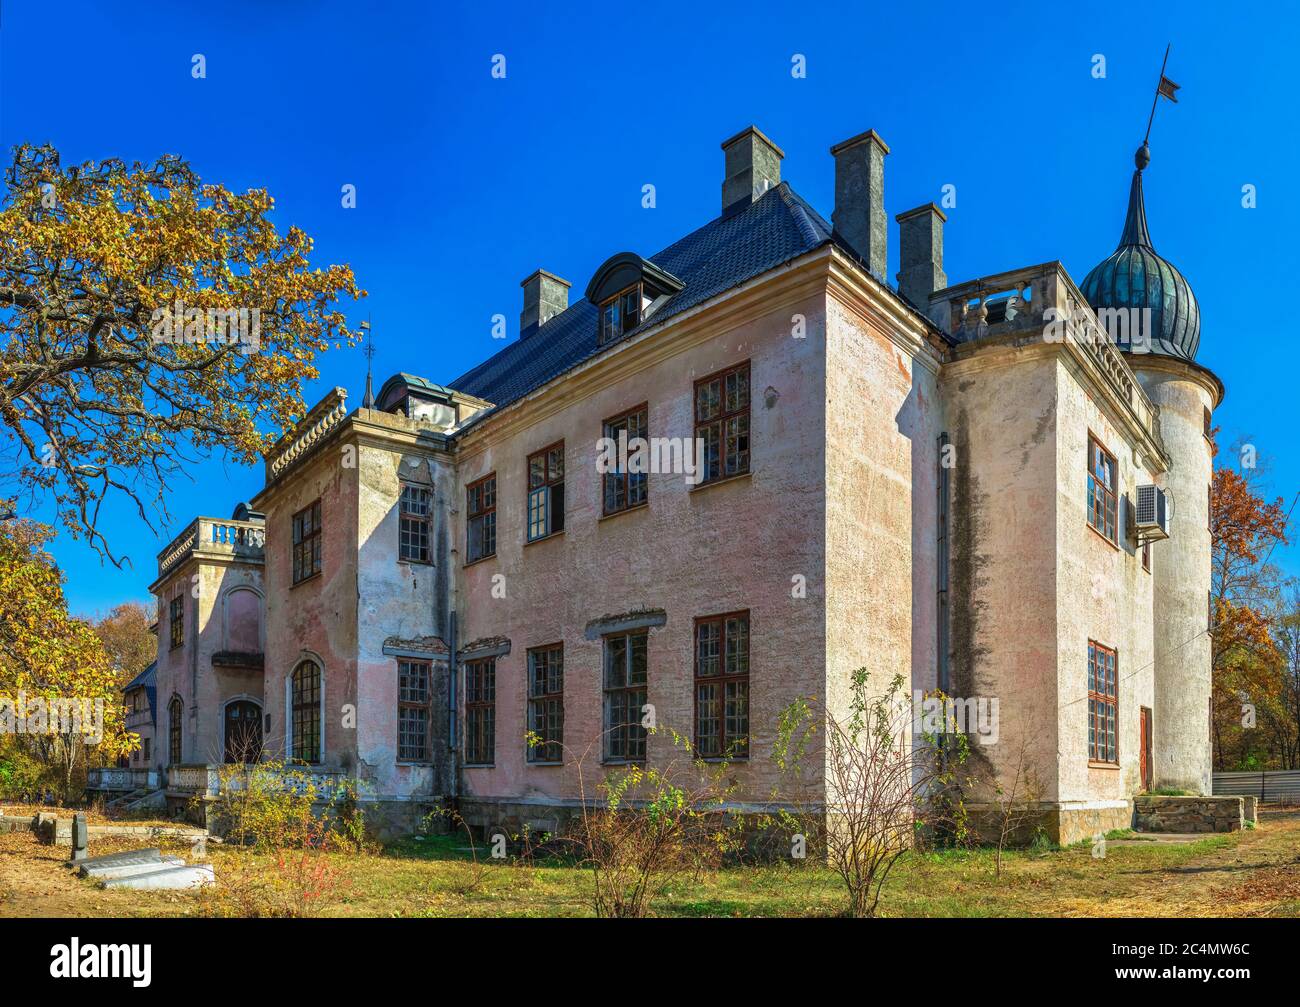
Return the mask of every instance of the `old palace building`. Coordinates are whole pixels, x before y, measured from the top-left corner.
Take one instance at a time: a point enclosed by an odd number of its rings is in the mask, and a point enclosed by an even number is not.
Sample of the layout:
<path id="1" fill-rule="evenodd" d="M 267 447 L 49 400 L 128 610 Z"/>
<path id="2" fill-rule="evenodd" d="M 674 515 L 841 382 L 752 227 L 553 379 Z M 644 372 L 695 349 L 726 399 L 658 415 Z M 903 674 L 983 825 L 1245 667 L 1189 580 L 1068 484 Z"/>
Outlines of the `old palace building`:
<path id="1" fill-rule="evenodd" d="M 358 778 L 380 821 L 413 827 L 427 808 L 454 799 L 473 822 L 554 824 L 607 765 L 674 758 L 670 739 L 641 726 L 646 708 L 708 758 L 732 756 L 741 802 L 765 803 L 783 783 L 771 757 L 779 712 L 800 695 L 843 708 L 852 670 L 864 666 L 879 683 L 901 671 L 917 689 L 998 700 L 997 743 L 975 745 L 981 769 L 995 776 L 1024 747 L 1041 783 L 1044 820 L 1062 842 L 1130 824 L 1134 794 L 1157 786 L 1209 793 L 1210 414 L 1224 394 L 1219 380 L 1195 360 L 1201 319 L 1189 284 L 1151 245 L 1143 199 L 1144 145 L 1132 181 L 1120 246 L 1079 285 L 1054 261 L 949 284 L 942 265 L 944 214 L 932 204 L 895 215 L 902 259 L 895 286 L 886 281 L 885 142 L 871 130 L 832 147 L 836 203 L 828 221 L 781 178 L 782 150 L 752 126 L 725 142 L 720 215 L 655 255 L 617 249 L 580 289 L 541 268 L 524 280 L 519 338 L 462 376 L 396 374 L 357 407 L 336 387 L 267 453 L 265 487 L 230 518 L 199 517 L 158 556 L 159 643 L 150 744 L 133 765 L 161 771 L 172 803 L 211 787 L 215 765 L 256 755 L 303 761 L 325 776 Z M 602 439 L 659 439 L 656 472 L 600 464 Z"/>

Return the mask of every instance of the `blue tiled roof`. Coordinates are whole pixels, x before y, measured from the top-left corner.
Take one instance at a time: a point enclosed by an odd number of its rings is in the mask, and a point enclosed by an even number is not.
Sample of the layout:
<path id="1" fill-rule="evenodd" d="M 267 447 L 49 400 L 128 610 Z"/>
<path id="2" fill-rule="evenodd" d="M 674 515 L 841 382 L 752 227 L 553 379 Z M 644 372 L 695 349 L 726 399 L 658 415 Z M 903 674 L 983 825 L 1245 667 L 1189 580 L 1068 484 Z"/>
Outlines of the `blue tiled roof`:
<path id="1" fill-rule="evenodd" d="M 814 250 L 832 240 L 832 227 L 784 181 L 740 212 L 714 220 L 655 255 L 649 260 L 685 283 L 684 288 L 654 312 L 642 327 L 655 325 L 782 264 Z M 597 346 L 598 307 L 583 299 L 552 318 L 534 332 L 518 340 L 450 383 L 452 388 L 503 407 L 619 342 Z M 627 339 L 639 329 L 620 338 Z"/>
<path id="2" fill-rule="evenodd" d="M 124 695 L 136 688 L 143 686 L 145 689 L 152 719 L 156 717 L 156 662 L 152 662 L 128 683 L 123 690 Z"/>

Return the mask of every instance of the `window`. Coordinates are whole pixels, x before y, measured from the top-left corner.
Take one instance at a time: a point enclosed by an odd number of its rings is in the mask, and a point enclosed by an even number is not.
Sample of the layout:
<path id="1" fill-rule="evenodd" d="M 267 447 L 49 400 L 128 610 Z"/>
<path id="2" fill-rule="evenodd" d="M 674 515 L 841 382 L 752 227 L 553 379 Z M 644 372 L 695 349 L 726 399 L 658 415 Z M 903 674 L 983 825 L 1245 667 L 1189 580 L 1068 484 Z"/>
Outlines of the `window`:
<path id="1" fill-rule="evenodd" d="M 608 636 L 604 638 L 604 713 L 605 757 L 607 761 L 640 761 L 645 759 L 647 730 L 642 724 L 643 708 L 647 702 L 647 633 L 641 632 Z"/>
<path id="2" fill-rule="evenodd" d="M 1115 651 L 1090 640 L 1088 644 L 1088 741 L 1090 761 L 1118 765 L 1117 740 L 1117 656 Z"/>
<path id="3" fill-rule="evenodd" d="M 528 541 L 534 541 L 564 531 L 564 446 L 561 442 L 532 455 L 528 459 Z"/>
<path id="4" fill-rule="evenodd" d="M 168 709 L 169 717 L 168 731 L 169 765 L 180 765 L 182 757 L 182 730 L 183 704 L 179 696 L 174 696 L 169 703 Z"/>
<path id="5" fill-rule="evenodd" d="M 469 765 L 492 765 L 494 761 L 495 717 L 495 657 L 466 662 L 465 737 L 465 762 Z"/>
<path id="6" fill-rule="evenodd" d="M 183 645 L 184 635 L 184 594 L 179 594 L 169 602 L 169 628 L 170 648 L 174 650 Z"/>
<path id="7" fill-rule="evenodd" d="M 558 763 L 562 761 L 564 714 L 563 679 L 563 646 L 561 644 L 528 650 L 528 665 L 529 729 L 535 737 L 528 748 L 528 761 L 536 763 Z"/>
<path id="8" fill-rule="evenodd" d="M 496 478 L 494 472 L 467 487 L 467 508 L 468 512 L 467 535 L 467 547 L 468 563 L 495 555 L 496 537 Z"/>
<path id="9" fill-rule="evenodd" d="M 151 738 L 146 737 L 142 739 L 142 761 L 147 764 L 151 759 Z"/>
<path id="10" fill-rule="evenodd" d="M 430 760 L 429 733 L 430 729 L 432 696 L 431 681 L 431 664 L 426 661 L 398 660 L 399 689 L 398 706 L 398 760 L 408 762 L 424 762 Z"/>
<path id="11" fill-rule="evenodd" d="M 401 489 L 399 508 L 399 556 L 401 560 L 419 563 L 430 563 L 430 531 L 432 491 L 427 487 L 404 484 Z"/>
<path id="12" fill-rule="evenodd" d="M 1211 410 L 1207 407 L 1203 407 L 1203 433 L 1205 438 L 1212 441 L 1212 415 Z"/>
<path id="13" fill-rule="evenodd" d="M 637 283 L 601 303 L 601 326 L 599 343 L 602 345 L 623 334 L 629 332 L 640 324 L 642 313 L 642 293 L 641 284 Z"/>
<path id="14" fill-rule="evenodd" d="M 1141 558 L 1143 570 L 1149 573 L 1151 570 L 1151 544 L 1148 542 L 1144 542 L 1141 549 Z"/>
<path id="15" fill-rule="evenodd" d="M 695 437 L 704 444 L 704 470 L 701 476 L 701 483 L 737 475 L 748 471 L 750 460 L 750 366 L 747 362 L 698 381 L 695 385 Z"/>
<path id="16" fill-rule="evenodd" d="M 695 629 L 695 733 L 697 754 L 703 757 L 747 757 L 749 718 L 749 613 L 742 612 L 697 619 Z"/>
<path id="17" fill-rule="evenodd" d="M 319 573 L 321 569 L 321 505 L 319 499 L 292 516 L 292 582 L 296 584 Z"/>
<path id="18" fill-rule="evenodd" d="M 321 679 L 319 667 L 312 661 L 302 661 L 291 675 L 291 753 L 293 760 L 310 764 L 319 764 L 321 760 Z"/>
<path id="19" fill-rule="evenodd" d="M 1116 543 L 1117 513 L 1117 475 L 1115 458 L 1090 434 L 1088 445 L 1089 462 L 1087 488 L 1088 523 L 1110 542 Z"/>
<path id="20" fill-rule="evenodd" d="M 647 503 L 647 470 L 649 462 L 647 457 L 639 467 L 643 471 L 633 472 L 617 466 L 603 475 L 603 513 L 608 516 Z M 603 423 L 603 436 L 617 445 L 619 462 L 624 463 L 633 452 L 631 445 L 635 439 L 646 439 L 648 406 L 643 405 Z M 629 446 L 625 451 L 621 446 L 625 444 Z"/>

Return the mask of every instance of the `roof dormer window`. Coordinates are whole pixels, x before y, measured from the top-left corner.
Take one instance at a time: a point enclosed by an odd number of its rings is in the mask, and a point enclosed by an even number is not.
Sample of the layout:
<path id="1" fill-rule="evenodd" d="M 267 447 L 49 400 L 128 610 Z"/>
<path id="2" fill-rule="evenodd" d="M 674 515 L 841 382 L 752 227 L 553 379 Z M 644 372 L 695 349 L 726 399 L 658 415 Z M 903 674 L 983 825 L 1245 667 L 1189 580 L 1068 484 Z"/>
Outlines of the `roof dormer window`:
<path id="1" fill-rule="evenodd" d="M 601 325 L 599 342 L 602 345 L 623 334 L 630 331 L 640 324 L 644 309 L 650 304 L 644 297 L 642 284 L 637 283 L 610 298 L 601 305 Z"/>
<path id="2" fill-rule="evenodd" d="M 621 253 L 606 261 L 597 271 L 586 291 L 586 298 L 599 309 L 598 345 L 603 346 L 634 330 L 652 316 L 656 310 L 685 287 L 682 282 L 661 268 L 633 253 Z"/>

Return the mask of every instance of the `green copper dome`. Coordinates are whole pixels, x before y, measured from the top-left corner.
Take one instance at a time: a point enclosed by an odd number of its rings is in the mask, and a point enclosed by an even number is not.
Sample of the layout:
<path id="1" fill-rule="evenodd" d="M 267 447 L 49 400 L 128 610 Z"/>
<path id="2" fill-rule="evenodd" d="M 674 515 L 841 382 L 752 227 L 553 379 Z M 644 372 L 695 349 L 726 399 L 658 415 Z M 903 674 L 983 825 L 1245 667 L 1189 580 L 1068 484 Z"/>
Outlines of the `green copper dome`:
<path id="1" fill-rule="evenodd" d="M 1149 147 L 1144 143 L 1135 156 L 1137 168 L 1133 174 L 1127 216 L 1119 246 L 1112 254 L 1092 269 L 1081 285 L 1081 291 L 1095 310 L 1114 309 L 1140 309 L 1129 316 L 1129 327 L 1111 333 L 1120 349 L 1136 353 L 1151 353 L 1194 361 L 1200 338 L 1199 306 L 1189 284 L 1176 267 L 1156 253 L 1152 245 L 1146 221 L 1141 173 L 1150 161 Z M 1150 331 L 1139 334 L 1136 327 L 1143 325 L 1141 309 L 1150 308 Z"/>

